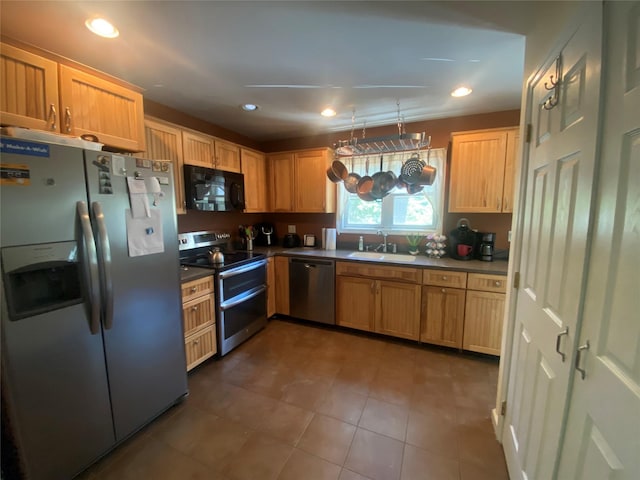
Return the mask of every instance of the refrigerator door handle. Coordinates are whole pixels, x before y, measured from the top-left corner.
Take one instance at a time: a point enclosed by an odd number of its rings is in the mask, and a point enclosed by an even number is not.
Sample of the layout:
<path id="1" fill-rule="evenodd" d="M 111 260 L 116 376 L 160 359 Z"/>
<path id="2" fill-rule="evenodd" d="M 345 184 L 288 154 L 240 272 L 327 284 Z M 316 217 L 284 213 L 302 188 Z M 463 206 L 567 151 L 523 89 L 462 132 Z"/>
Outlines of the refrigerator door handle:
<path id="1" fill-rule="evenodd" d="M 82 230 L 83 241 L 86 251 L 85 265 L 88 270 L 88 277 L 91 313 L 90 314 L 90 330 L 91 334 L 98 334 L 100 330 L 100 313 L 101 307 L 99 285 L 99 277 L 97 255 L 95 243 L 87 205 L 85 201 L 77 201 L 77 210 Z"/>
<path id="2" fill-rule="evenodd" d="M 103 212 L 100 202 L 93 202 L 92 207 L 97 226 L 99 241 L 99 254 L 98 261 L 100 265 L 101 276 L 104 295 L 103 297 L 104 307 L 104 320 L 103 325 L 106 330 L 110 329 L 113 324 L 113 285 L 111 271 L 112 262 L 111 257 L 110 244 Z"/>

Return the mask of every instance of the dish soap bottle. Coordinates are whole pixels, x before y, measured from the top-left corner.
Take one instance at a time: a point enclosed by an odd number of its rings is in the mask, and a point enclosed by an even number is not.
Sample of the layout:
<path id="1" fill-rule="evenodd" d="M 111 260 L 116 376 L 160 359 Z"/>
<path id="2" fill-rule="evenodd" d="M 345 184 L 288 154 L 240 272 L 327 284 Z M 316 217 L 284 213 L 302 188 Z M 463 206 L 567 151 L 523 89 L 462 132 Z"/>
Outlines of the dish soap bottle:
<path id="1" fill-rule="evenodd" d="M 359 251 L 363 251 L 364 249 L 364 243 L 363 236 L 360 236 L 359 239 L 358 249 Z"/>

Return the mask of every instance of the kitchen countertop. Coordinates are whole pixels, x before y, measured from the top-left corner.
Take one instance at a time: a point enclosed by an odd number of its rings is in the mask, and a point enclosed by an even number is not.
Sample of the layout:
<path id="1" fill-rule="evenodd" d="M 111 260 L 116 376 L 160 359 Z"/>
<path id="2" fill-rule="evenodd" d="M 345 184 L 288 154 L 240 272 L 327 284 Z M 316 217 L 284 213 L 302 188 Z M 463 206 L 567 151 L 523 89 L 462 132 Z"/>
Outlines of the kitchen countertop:
<path id="1" fill-rule="evenodd" d="M 461 261 L 449 258 L 436 259 L 421 255 L 415 256 L 415 261 L 409 262 L 397 260 L 393 261 L 394 253 L 385 254 L 385 260 L 358 258 L 349 257 L 353 250 L 328 250 L 312 248 L 286 248 L 274 246 L 275 247 L 255 247 L 254 252 L 263 253 L 270 257 L 277 255 L 348 261 L 374 263 L 407 267 L 427 268 L 501 275 L 507 275 L 508 262 L 504 260 L 496 260 L 492 262 L 485 262 L 477 260 Z M 212 270 L 198 267 L 181 267 L 180 273 L 182 283 L 198 279 L 213 274 Z"/>
<path id="2" fill-rule="evenodd" d="M 205 268 L 195 267 L 188 266 L 190 267 L 181 266 L 180 269 L 181 283 L 187 282 L 211 275 L 213 275 L 213 270 Z"/>
<path id="3" fill-rule="evenodd" d="M 286 248 L 274 246 L 275 247 L 255 247 L 254 251 L 264 253 L 268 256 L 282 255 L 285 256 L 301 256 L 313 258 L 360 262 L 371 262 L 375 263 L 408 267 L 429 268 L 469 272 L 474 273 L 482 273 L 502 275 L 507 275 L 508 261 L 504 260 L 496 260 L 492 262 L 485 262 L 478 260 L 461 261 L 449 258 L 442 258 L 440 259 L 430 258 L 422 254 L 415 257 L 415 261 L 393 261 L 394 253 L 385 254 L 385 260 L 357 258 L 348 257 L 355 251 L 351 250 L 328 250 L 313 248 Z M 398 255 L 407 255 L 402 253 Z"/>

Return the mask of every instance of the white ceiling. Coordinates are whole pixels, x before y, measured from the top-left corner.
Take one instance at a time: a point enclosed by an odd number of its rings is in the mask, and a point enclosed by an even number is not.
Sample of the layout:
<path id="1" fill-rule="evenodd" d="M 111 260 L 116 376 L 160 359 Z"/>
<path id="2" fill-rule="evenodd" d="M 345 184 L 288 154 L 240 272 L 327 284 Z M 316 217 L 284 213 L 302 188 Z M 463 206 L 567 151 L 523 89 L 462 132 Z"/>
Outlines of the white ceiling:
<path id="1" fill-rule="evenodd" d="M 538 2 L 316 1 L 227 1 L 119 1 L 97 2 L 73 1 L 3 1 L 0 5 L 2 34 L 46 49 L 143 87 L 147 98 L 260 141 L 351 129 L 353 109 L 360 134 L 365 120 L 368 127 L 397 123 L 397 102 L 406 122 L 519 108 L 524 56 L 524 35 L 542 5 Z M 96 37 L 84 27 L 84 19 L 100 12 L 117 25 L 121 37 L 111 40 Z M 455 99 L 449 95 L 453 88 L 465 83 L 475 91 L 468 97 Z M 238 107 L 246 101 L 260 105 L 259 111 L 247 114 Z M 328 120 L 318 113 L 329 104 L 339 113 Z"/>

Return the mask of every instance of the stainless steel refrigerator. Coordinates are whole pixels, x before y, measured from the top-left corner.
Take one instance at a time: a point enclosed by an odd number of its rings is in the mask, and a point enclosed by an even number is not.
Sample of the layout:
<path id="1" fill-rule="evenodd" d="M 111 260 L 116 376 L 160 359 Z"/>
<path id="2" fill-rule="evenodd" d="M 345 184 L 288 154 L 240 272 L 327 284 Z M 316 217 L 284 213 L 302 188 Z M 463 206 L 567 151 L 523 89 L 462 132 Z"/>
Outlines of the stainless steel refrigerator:
<path id="1" fill-rule="evenodd" d="M 2 266 L 1 287 L 3 441 L 15 443 L 23 472 L 32 479 L 66 479 L 74 476 L 187 394 L 175 209 L 172 173 L 160 163 L 102 152 L 2 137 L 0 152 L 1 174 L 0 182 L 1 218 L 0 241 Z"/>

